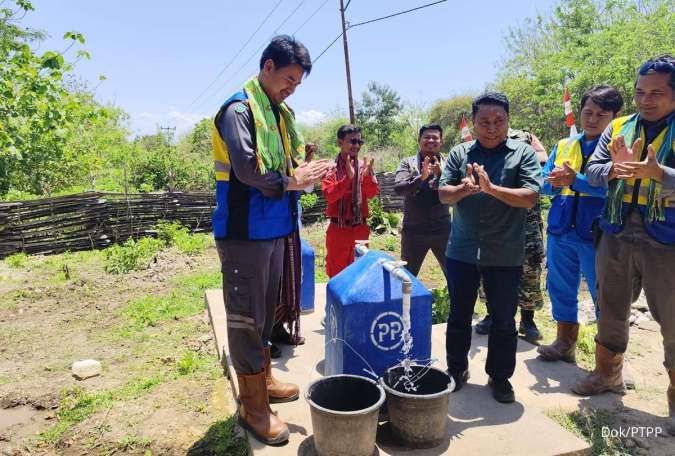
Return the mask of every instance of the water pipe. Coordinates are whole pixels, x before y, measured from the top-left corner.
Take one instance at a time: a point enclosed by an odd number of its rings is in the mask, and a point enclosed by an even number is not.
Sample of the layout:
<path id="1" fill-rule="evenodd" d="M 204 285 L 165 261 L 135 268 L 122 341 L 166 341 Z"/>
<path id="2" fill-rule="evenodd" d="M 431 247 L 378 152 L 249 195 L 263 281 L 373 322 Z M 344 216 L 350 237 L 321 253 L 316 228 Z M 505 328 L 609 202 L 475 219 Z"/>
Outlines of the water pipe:
<path id="1" fill-rule="evenodd" d="M 367 246 L 367 245 L 369 241 L 367 240 L 355 240 L 355 244 L 356 244 L 355 248 L 356 252 L 359 257 L 364 256 L 369 250 Z"/>
<path id="2" fill-rule="evenodd" d="M 411 296 L 412 283 L 407 273 L 403 267 L 408 262 L 404 261 L 400 261 L 380 259 L 379 262 L 385 270 L 386 270 L 395 278 L 402 282 L 402 309 L 403 331 L 403 336 L 404 342 L 402 352 L 407 355 L 412 347 L 410 332 L 410 318 Z"/>

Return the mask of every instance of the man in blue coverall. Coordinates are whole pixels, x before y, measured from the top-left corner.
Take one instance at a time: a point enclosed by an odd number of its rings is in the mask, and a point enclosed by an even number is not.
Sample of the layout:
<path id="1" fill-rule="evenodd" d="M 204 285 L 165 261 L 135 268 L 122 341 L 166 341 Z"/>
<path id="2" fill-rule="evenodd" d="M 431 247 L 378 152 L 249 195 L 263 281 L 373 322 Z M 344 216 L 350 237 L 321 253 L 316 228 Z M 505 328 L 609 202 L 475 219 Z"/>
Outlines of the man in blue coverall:
<path id="1" fill-rule="evenodd" d="M 602 85 L 594 87 L 585 93 L 581 100 L 580 117 L 582 132 L 576 136 L 560 140 L 553 150 L 543 170 L 544 182 L 541 193 L 554 196 L 548 216 L 547 237 L 547 265 L 548 271 L 546 285 L 551 300 L 553 317 L 557 324 L 557 337 L 552 344 L 538 347 L 540 358 L 547 361 L 558 361 L 575 362 L 575 349 L 579 331 L 578 312 L 578 291 L 582 274 L 595 304 L 596 297 L 595 250 L 593 244 L 592 223 L 601 214 L 607 188 L 590 186 L 585 175 L 585 167 L 598 142 L 600 135 L 622 108 L 623 100 L 619 92 L 613 87 Z"/>

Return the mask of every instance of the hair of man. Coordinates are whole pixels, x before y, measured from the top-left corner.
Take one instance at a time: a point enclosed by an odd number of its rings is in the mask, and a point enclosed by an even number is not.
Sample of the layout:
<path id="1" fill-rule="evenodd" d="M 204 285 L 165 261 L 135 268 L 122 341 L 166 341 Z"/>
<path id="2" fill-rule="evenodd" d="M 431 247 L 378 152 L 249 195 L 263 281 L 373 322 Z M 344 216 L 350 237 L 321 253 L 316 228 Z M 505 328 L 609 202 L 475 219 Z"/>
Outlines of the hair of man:
<path id="1" fill-rule="evenodd" d="M 361 128 L 355 125 L 351 124 L 347 124 L 339 127 L 337 131 L 337 139 L 343 139 L 348 135 L 356 133 L 361 133 Z"/>
<path id="2" fill-rule="evenodd" d="M 299 41 L 288 35 L 279 35 L 274 37 L 263 51 L 260 61 L 260 69 L 262 70 L 266 61 L 271 59 L 276 69 L 280 69 L 287 66 L 294 64 L 300 65 L 307 76 L 312 70 L 312 64 L 309 52 L 305 46 Z"/>
<path id="3" fill-rule="evenodd" d="M 584 93 L 581 99 L 580 105 L 580 109 L 584 109 L 584 106 L 589 99 L 605 111 L 610 111 L 616 115 L 623 108 L 624 102 L 623 98 L 617 89 L 608 85 L 599 85 L 593 87 Z"/>
<path id="4" fill-rule="evenodd" d="M 443 134 L 443 130 L 441 126 L 437 124 L 426 124 L 421 126 L 419 133 L 418 139 L 420 139 L 425 132 L 428 131 L 438 131 L 442 139 Z"/>
<path id="5" fill-rule="evenodd" d="M 472 115 L 474 118 L 478 110 L 480 105 L 494 105 L 501 106 L 505 111 L 508 116 L 509 112 L 509 101 L 506 95 L 502 93 L 498 92 L 486 92 L 476 97 L 475 97 L 472 103 Z"/>
<path id="6" fill-rule="evenodd" d="M 669 84 L 671 89 L 675 90 L 675 58 L 670 54 L 663 54 L 647 61 L 640 66 L 638 70 L 638 74 L 635 84 L 637 84 L 637 78 L 650 74 L 658 73 L 665 74 L 670 74 L 670 79 Z"/>

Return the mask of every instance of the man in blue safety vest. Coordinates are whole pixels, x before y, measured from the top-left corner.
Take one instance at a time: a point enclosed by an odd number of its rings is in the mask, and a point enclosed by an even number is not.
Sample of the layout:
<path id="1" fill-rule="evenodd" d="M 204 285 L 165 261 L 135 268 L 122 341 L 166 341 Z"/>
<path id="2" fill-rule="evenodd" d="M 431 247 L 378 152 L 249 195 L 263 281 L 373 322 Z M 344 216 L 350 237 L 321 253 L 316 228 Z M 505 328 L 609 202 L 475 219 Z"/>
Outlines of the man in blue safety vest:
<path id="1" fill-rule="evenodd" d="M 603 133 L 595 150 L 589 161 L 586 174 L 591 185 L 609 187 L 599 224 L 596 270 L 598 286 L 597 297 L 600 314 L 596 339 L 596 368 L 574 385 L 572 390 L 579 395 L 595 395 L 606 391 L 623 392 L 624 382 L 622 374 L 623 358 L 628 344 L 630 305 L 637 283 L 643 289 L 651 312 L 661 329 L 665 356 L 664 365 L 668 372 L 670 384 L 667 391 L 669 409 L 668 430 L 675 436 L 675 291 L 672 278 L 675 261 L 675 59 L 669 54 L 646 61 L 638 70 L 635 86 L 634 99 L 639 113 L 613 120 Z"/>
<path id="2" fill-rule="evenodd" d="M 298 191 L 320 181 L 332 165 L 324 160 L 300 163 L 305 150 L 305 144 L 295 122 L 295 115 L 284 102 L 295 90 L 311 69 L 310 55 L 304 45 L 289 36 L 278 36 L 273 39 L 263 52 L 260 61 L 260 72 L 245 83 L 244 88 L 225 101 L 215 118 L 213 133 L 217 205 L 213 215 L 213 227 L 223 275 L 223 291 L 226 309 L 229 353 L 237 377 L 239 389 L 239 422 L 261 441 L 270 444 L 282 443 L 289 438 L 288 426 L 269 408 L 269 402 L 284 402 L 297 399 L 300 393 L 297 385 L 279 382 L 272 374 L 269 343 L 279 297 L 286 237 L 297 229 Z"/>

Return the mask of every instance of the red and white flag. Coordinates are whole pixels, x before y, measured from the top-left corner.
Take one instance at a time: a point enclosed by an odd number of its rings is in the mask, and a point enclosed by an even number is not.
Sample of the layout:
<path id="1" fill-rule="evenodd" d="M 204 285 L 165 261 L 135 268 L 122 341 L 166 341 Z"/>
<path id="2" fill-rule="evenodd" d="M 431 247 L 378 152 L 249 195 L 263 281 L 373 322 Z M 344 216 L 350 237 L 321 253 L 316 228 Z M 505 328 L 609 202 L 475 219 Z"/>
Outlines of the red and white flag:
<path id="1" fill-rule="evenodd" d="M 473 140 L 473 138 L 469 129 L 468 124 L 466 117 L 463 114 L 459 125 L 461 137 L 464 142 L 468 142 Z"/>
<path id="2" fill-rule="evenodd" d="M 566 118 L 566 124 L 570 129 L 570 137 L 576 136 L 577 132 L 575 124 L 575 117 L 572 108 L 571 103 L 571 99 L 569 91 L 565 86 L 563 99 L 564 105 L 564 110 Z"/>

